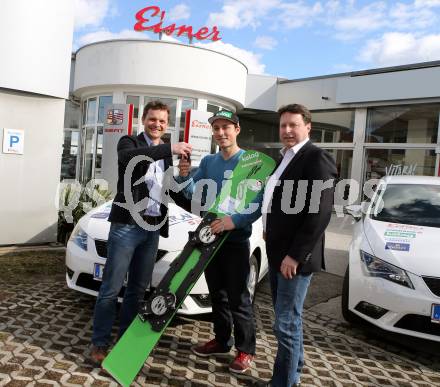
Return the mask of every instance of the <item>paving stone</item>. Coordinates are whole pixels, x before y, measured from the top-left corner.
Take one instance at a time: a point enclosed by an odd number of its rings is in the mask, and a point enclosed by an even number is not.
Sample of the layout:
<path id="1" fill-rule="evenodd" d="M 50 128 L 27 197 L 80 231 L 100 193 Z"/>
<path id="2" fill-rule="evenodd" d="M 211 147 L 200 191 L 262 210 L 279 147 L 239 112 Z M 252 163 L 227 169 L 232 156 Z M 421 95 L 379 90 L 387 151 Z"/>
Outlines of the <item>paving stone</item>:
<path id="1" fill-rule="evenodd" d="M 94 298 L 74 292 L 67 288 L 62 279 L 34 284 L 0 284 L 8 289 L 0 292 L 0 386 L 117 386 L 116 382 L 104 371 L 93 367 L 89 361 L 92 318 Z M 302 386 L 440 386 L 440 358 L 420 351 L 410 351 L 397 345 L 382 342 L 377 338 L 369 336 L 362 330 L 328 316 L 322 316 L 314 310 L 304 310 L 305 369 L 302 379 Z M 251 386 L 270 378 L 276 351 L 277 343 L 272 331 L 273 319 L 270 293 L 267 284 L 259 287 L 255 307 L 257 331 L 257 351 L 253 368 L 245 375 L 235 376 L 228 371 L 228 366 L 234 357 L 234 351 L 223 357 L 199 358 L 190 351 L 191 345 L 213 339 L 212 325 L 208 317 L 200 318 L 179 317 L 174 320 L 144 365 L 133 385 L 140 386 Z"/>

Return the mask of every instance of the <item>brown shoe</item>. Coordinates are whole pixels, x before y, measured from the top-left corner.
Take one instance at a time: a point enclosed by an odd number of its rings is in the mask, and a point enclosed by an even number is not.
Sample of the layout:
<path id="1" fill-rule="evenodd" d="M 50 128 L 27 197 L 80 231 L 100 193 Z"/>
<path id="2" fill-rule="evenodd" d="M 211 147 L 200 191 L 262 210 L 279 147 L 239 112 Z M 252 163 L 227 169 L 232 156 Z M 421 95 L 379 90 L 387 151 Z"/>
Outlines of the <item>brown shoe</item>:
<path id="1" fill-rule="evenodd" d="M 254 356 L 246 353 L 242 352 L 239 351 L 237 355 L 231 364 L 230 363 L 229 370 L 232 372 L 236 373 L 240 373 L 240 374 L 245 372 L 251 367 L 253 360 Z"/>
<path id="2" fill-rule="evenodd" d="M 191 347 L 192 352 L 199 356 L 206 357 L 207 357 L 211 355 L 219 355 L 228 354 L 230 351 L 230 349 L 221 345 L 214 339 L 202 345 L 193 346 L 192 349 Z"/>
<path id="3" fill-rule="evenodd" d="M 91 361 L 96 365 L 100 366 L 103 361 L 107 355 L 108 350 L 107 347 L 93 345 L 91 350 L 90 357 Z"/>

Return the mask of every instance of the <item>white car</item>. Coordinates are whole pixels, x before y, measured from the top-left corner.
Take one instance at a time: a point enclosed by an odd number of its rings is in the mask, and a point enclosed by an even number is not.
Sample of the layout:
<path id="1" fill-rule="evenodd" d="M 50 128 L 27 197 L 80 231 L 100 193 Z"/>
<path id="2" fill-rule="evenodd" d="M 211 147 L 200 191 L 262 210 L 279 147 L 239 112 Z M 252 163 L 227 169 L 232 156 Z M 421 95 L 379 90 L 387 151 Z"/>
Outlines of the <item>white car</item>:
<path id="1" fill-rule="evenodd" d="M 363 213 L 361 206 L 347 206 L 347 211 L 359 221 L 355 225 L 349 252 L 349 263 L 344 280 L 342 299 L 342 312 L 347 321 L 354 322 L 361 318 L 385 330 L 440 342 L 440 177 L 408 176 L 389 176 L 380 180 L 371 202 Z"/>
<path id="2" fill-rule="evenodd" d="M 95 296 L 98 292 L 107 255 L 107 240 L 111 222 L 106 221 L 110 212 L 112 201 L 107 203 L 91 211 L 81 218 L 75 228 L 68 242 L 66 252 L 66 280 L 69 288 Z M 195 230 L 200 222 L 201 218 L 186 211 L 174 204 L 170 204 L 169 210 L 170 214 L 169 219 L 169 238 L 160 237 L 158 253 L 156 259 L 151 286 L 155 288 L 168 270 L 171 263 L 180 253 L 188 239 L 188 232 Z M 250 258 L 251 271 L 248 280 L 248 287 L 253 298 L 257 282 L 262 279 L 268 270 L 268 266 L 265 245 L 262 236 L 262 223 L 261 219 L 253 224 L 253 231 L 250 240 L 251 253 Z M 211 312 L 211 306 L 206 282 L 203 273 L 181 306 L 177 313 L 189 315 Z"/>

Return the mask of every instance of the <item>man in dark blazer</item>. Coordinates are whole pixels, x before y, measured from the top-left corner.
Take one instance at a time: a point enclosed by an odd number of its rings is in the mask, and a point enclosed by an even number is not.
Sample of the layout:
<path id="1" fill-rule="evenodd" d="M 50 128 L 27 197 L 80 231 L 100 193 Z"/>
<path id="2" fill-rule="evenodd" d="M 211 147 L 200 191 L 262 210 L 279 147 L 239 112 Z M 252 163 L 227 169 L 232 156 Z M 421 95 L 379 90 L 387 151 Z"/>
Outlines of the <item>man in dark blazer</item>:
<path id="1" fill-rule="evenodd" d="M 164 144 L 161 138 L 165 133 L 168 125 L 169 107 L 159 101 L 152 101 L 145 106 L 142 117 L 144 131 L 137 136 L 125 136 L 120 139 L 117 146 L 118 160 L 118 174 L 117 191 L 109 217 L 111 224 L 107 245 L 108 253 L 101 286 L 96 302 L 94 314 L 91 356 L 93 362 L 99 364 L 104 360 L 111 340 L 111 332 L 116 313 L 117 298 L 128 272 L 128 279 L 120 312 L 119 338 L 137 315 L 139 301 L 143 298 L 145 290 L 151 279 L 159 242 L 159 236 L 168 237 L 168 219 L 164 183 L 165 172 L 172 163 L 172 154 L 188 157 L 191 152 L 191 145 L 186 143 Z M 181 206 L 185 205 L 183 196 L 175 195 L 169 190 L 170 196 Z"/>
<path id="2" fill-rule="evenodd" d="M 279 132 L 283 147 L 281 151 L 282 158 L 266 186 L 263 205 L 263 219 L 269 265 L 270 280 L 275 313 L 274 331 L 278 342 L 278 349 L 270 386 L 283 387 L 299 386 L 301 371 L 304 364 L 302 328 L 302 313 L 304 301 L 313 272 L 320 271 L 324 264 L 324 232 L 330 220 L 332 210 L 334 191 L 334 182 L 337 172 L 334 160 L 329 153 L 312 144 L 309 138 L 311 127 L 311 114 L 307 108 L 298 104 L 290 104 L 279 109 L 280 121 Z"/>

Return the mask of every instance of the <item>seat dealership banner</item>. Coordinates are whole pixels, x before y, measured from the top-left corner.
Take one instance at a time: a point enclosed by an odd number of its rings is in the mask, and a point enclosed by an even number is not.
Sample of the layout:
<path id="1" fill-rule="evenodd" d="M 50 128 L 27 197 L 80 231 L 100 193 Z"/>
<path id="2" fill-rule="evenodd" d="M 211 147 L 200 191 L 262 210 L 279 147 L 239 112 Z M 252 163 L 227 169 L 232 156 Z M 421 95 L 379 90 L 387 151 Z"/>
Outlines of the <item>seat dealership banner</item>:
<path id="1" fill-rule="evenodd" d="M 133 104 L 110 104 L 105 107 L 105 117 L 103 129 L 102 170 L 102 178 L 108 181 L 110 191 L 115 193 L 118 173 L 117 143 L 122 136 L 132 134 Z"/>

